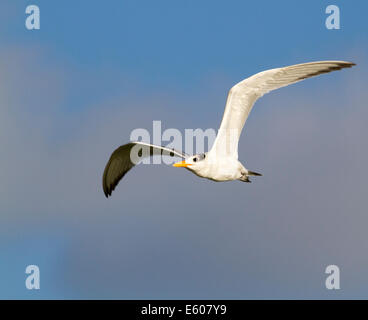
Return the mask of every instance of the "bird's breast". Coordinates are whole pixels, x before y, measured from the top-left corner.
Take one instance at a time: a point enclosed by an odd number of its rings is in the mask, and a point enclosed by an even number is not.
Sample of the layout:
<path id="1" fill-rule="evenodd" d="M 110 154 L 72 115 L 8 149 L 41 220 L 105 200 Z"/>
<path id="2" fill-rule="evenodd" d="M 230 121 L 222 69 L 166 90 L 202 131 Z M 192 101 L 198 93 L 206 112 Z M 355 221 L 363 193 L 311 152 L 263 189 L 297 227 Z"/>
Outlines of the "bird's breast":
<path id="1" fill-rule="evenodd" d="M 199 176 L 205 178 L 216 181 L 230 181 L 238 179 L 241 177 L 241 173 L 239 169 L 239 161 L 232 159 L 221 159 L 217 161 L 211 162 L 208 163 L 195 173 Z"/>

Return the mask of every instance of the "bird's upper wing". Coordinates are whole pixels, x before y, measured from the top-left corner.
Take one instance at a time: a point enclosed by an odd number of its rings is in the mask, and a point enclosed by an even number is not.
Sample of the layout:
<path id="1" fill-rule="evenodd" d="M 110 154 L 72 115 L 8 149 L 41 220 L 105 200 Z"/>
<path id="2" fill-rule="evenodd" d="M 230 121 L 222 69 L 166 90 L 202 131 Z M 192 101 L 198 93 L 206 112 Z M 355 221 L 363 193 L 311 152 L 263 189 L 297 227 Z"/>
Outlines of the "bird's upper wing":
<path id="1" fill-rule="evenodd" d="M 238 142 L 242 129 L 249 114 L 256 100 L 271 91 L 300 81 L 304 79 L 344 68 L 353 67 L 354 63 L 342 61 L 317 61 L 319 62 L 304 63 L 280 68 L 272 69 L 258 73 L 238 83 L 230 89 L 228 96 L 224 113 L 220 128 L 212 149 L 217 155 L 238 157 Z"/>
<path id="2" fill-rule="evenodd" d="M 119 182 L 129 170 L 143 158 L 155 155 L 165 155 L 173 157 L 175 156 L 185 158 L 185 154 L 175 150 L 160 146 L 139 142 L 131 142 L 121 146 L 113 152 L 105 168 L 103 175 L 103 190 L 106 197 L 111 196 L 111 194 Z"/>

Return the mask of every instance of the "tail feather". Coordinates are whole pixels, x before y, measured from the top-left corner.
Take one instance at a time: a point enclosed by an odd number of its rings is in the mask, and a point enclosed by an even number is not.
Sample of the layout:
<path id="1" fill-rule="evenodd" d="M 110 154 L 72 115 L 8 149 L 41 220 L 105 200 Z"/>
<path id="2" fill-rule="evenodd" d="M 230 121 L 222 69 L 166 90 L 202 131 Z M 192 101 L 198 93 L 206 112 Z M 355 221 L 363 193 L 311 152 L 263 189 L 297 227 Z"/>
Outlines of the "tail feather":
<path id="1" fill-rule="evenodd" d="M 248 176 L 245 175 L 240 178 L 238 180 L 243 182 L 250 183 L 251 183 L 251 181 Z"/>
<path id="2" fill-rule="evenodd" d="M 250 176 L 262 176 L 262 174 L 248 170 L 248 173 L 246 173 Z"/>

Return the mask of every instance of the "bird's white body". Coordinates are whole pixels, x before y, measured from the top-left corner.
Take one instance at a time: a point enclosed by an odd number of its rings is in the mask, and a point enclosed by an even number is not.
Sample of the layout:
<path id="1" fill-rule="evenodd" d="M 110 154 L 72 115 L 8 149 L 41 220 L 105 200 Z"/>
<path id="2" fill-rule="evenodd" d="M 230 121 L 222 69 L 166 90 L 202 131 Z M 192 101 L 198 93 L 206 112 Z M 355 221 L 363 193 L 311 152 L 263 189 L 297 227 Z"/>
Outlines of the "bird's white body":
<path id="1" fill-rule="evenodd" d="M 209 152 L 207 157 L 203 160 L 198 163 L 193 170 L 193 165 L 186 167 L 189 170 L 196 174 L 197 176 L 219 182 L 228 181 L 238 180 L 242 178 L 242 176 L 246 175 L 248 171 L 236 158 L 232 157 L 216 157 L 216 159 L 211 159 L 211 153 Z"/>
<path id="2" fill-rule="evenodd" d="M 183 153 L 163 147 L 139 142 L 131 142 L 116 149 L 111 156 L 105 168 L 103 179 L 103 189 L 107 198 L 120 180 L 136 163 L 132 158 L 132 152 L 135 148 L 146 149 L 145 155 L 150 156 L 158 154 L 181 157 L 184 161 L 174 164 L 175 167 L 184 167 L 200 177 L 216 181 L 227 181 L 238 180 L 246 182 L 250 182 L 248 177 L 252 175 L 259 176 L 259 174 L 246 169 L 238 160 L 238 143 L 242 129 L 254 104 L 258 98 L 271 91 L 304 80 L 304 79 L 344 68 L 352 67 L 354 63 L 342 61 L 317 61 L 268 70 L 256 74 L 240 82 L 231 88 L 229 92 L 224 113 L 218 134 L 211 150 L 207 153 L 189 157 Z"/>

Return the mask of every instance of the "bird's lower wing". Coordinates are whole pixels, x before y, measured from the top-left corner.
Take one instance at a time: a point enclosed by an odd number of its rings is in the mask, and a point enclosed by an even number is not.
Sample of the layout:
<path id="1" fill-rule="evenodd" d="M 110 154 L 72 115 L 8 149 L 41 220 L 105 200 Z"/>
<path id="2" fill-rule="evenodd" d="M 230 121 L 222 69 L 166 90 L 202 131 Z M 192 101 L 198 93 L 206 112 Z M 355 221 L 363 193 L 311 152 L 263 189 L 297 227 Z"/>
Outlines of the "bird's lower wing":
<path id="1" fill-rule="evenodd" d="M 173 149 L 141 142 L 131 142 L 121 146 L 112 153 L 103 173 L 103 190 L 106 197 L 111 196 L 111 194 L 119 182 L 129 170 L 133 167 L 141 160 L 146 157 L 149 157 L 155 155 L 164 155 L 173 157 L 176 156 L 185 159 L 185 154 Z"/>
<path id="2" fill-rule="evenodd" d="M 256 100 L 271 91 L 303 80 L 318 75 L 345 68 L 352 67 L 354 63 L 342 61 L 320 61 L 318 62 L 304 63 L 280 68 L 272 69 L 256 74 L 240 82 L 231 88 L 229 92 L 223 117 L 218 134 L 215 141 L 212 149 L 217 155 L 238 157 L 238 142 L 242 129 L 249 114 Z"/>

